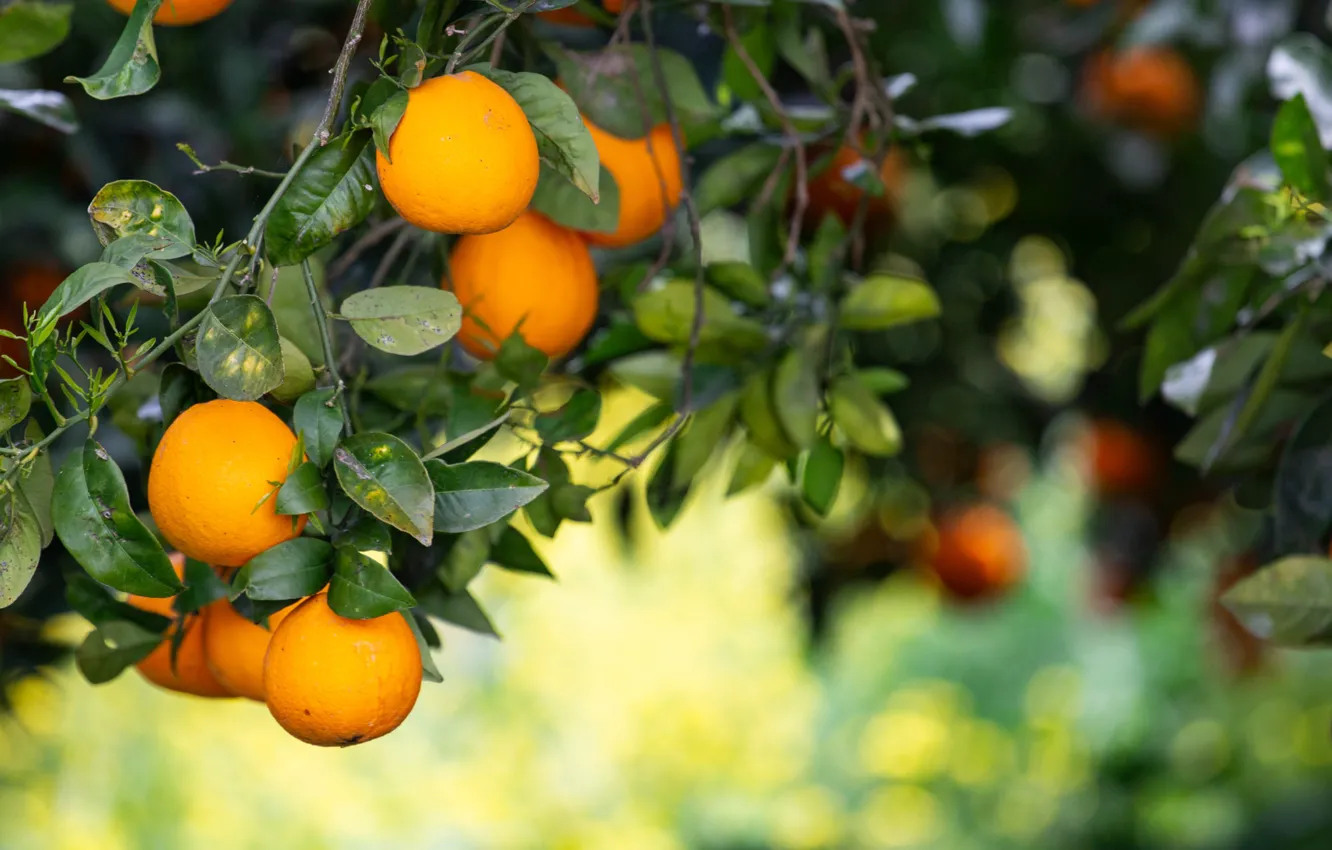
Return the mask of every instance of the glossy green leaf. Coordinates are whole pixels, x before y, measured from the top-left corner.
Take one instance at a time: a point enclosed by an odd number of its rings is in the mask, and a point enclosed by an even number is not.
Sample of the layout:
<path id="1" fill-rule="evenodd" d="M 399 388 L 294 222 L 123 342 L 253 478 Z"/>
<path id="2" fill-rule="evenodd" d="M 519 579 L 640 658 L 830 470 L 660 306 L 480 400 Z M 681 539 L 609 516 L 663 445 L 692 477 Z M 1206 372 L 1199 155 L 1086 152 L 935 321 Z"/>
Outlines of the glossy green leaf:
<path id="1" fill-rule="evenodd" d="M 269 306 L 274 315 L 281 336 L 297 345 L 314 367 L 324 366 L 324 356 L 321 338 L 301 268 L 297 265 L 279 268 L 276 278 L 269 274 L 261 275 L 257 293 Z M 324 266 L 314 258 L 310 258 L 312 272 L 323 307 L 328 307 L 324 277 Z"/>
<path id="2" fill-rule="evenodd" d="M 601 171 L 598 151 L 573 99 L 547 76 L 530 72 L 508 72 L 484 65 L 470 67 L 504 88 L 525 112 L 536 138 L 540 157 L 582 193 L 595 202 L 599 199 Z"/>
<path id="3" fill-rule="evenodd" d="M 396 88 L 383 102 L 377 105 L 369 115 L 369 121 L 376 150 L 391 162 L 389 142 L 404 114 L 409 100 L 408 92 Z"/>
<path id="4" fill-rule="evenodd" d="M 1332 561 L 1324 557 L 1293 556 L 1285 558 L 1263 568 L 1234 584 L 1222 597 L 1222 602 L 1253 635 L 1279 645 L 1297 647 L 1326 645 L 1332 642 Z"/>
<path id="5" fill-rule="evenodd" d="M 548 358 L 542 352 L 526 343 L 516 332 L 502 342 L 494 361 L 496 368 L 503 377 L 518 384 L 521 390 L 534 388 L 548 364 Z"/>
<path id="6" fill-rule="evenodd" d="M 279 489 L 276 498 L 276 512 L 281 515 L 301 515 L 328 509 L 330 502 L 319 467 L 314 461 L 306 461 L 290 473 Z"/>
<path id="7" fill-rule="evenodd" d="M 56 477 L 52 510 L 55 530 L 63 545 L 86 571 L 99 581 L 117 590 L 149 597 L 169 597 L 180 591 L 182 586 L 162 546 L 132 510 L 123 476 L 113 460 L 95 440 L 89 439 L 81 450 L 70 453 Z"/>
<path id="8" fill-rule="evenodd" d="M 254 295 L 239 295 L 221 299 L 210 306 L 199 330 L 196 346 L 199 369 L 204 381 L 222 397 L 239 401 L 254 401 L 281 385 L 284 377 L 282 352 L 275 319 L 263 300 Z"/>
<path id="9" fill-rule="evenodd" d="M 22 62 L 45 54 L 57 47 L 68 35 L 73 4 L 41 2 L 37 0 L 17 0 L 0 9 L 0 64 Z"/>
<path id="10" fill-rule="evenodd" d="M 756 197 L 778 166 L 782 152 L 780 146 L 764 143 L 753 143 L 721 158 L 712 164 L 700 177 L 694 192 L 700 215 L 706 215 L 713 210 L 733 207 Z"/>
<path id="11" fill-rule="evenodd" d="M 826 517 L 831 509 L 840 487 L 845 461 L 843 454 L 825 437 L 820 437 L 806 455 L 802 468 L 801 491 L 805 503 L 819 516 Z"/>
<path id="12" fill-rule="evenodd" d="M 1281 105 L 1271 130 L 1270 148 L 1287 184 L 1314 200 L 1327 201 L 1329 194 L 1327 155 L 1320 141 L 1318 128 L 1310 112 L 1303 94 L 1299 94 Z"/>
<path id="13" fill-rule="evenodd" d="M 79 83 L 90 96 L 100 100 L 139 95 L 151 90 L 159 81 L 161 74 L 153 32 L 153 16 L 165 0 L 138 0 L 121 33 L 102 67 L 91 76 L 82 78 L 71 76 L 64 78 L 67 83 Z"/>
<path id="14" fill-rule="evenodd" d="M 172 599 L 172 610 L 178 614 L 188 614 L 196 612 L 213 602 L 228 597 L 230 588 L 209 565 L 187 558 L 184 570 L 184 580 L 185 588 Z"/>
<path id="15" fill-rule="evenodd" d="M 421 596 L 420 607 L 432 616 L 465 629 L 484 635 L 499 637 L 499 634 L 482 608 L 472 595 L 465 590 L 453 595 L 439 586 L 431 588 Z"/>
<path id="16" fill-rule="evenodd" d="M 85 639 L 75 653 L 75 662 L 80 672 L 89 683 L 96 685 L 111 681 L 126 669 L 147 657 L 163 640 L 162 635 L 127 621 L 113 620 L 98 625 Z"/>
<path id="17" fill-rule="evenodd" d="M 237 572 L 232 584 L 232 598 L 243 594 L 254 600 L 287 601 L 309 597 L 325 587 L 332 572 L 333 548 L 327 541 L 308 537 L 299 537 L 279 544 L 254 557 Z"/>
<path id="18" fill-rule="evenodd" d="M 436 287 L 394 286 L 356 292 L 344 301 L 341 308 L 341 318 L 348 320 L 356 334 L 372 346 L 388 353 L 406 356 L 419 354 L 443 344 L 457 333 L 461 325 L 462 309 L 453 293 Z"/>
<path id="19" fill-rule="evenodd" d="M 886 274 L 875 274 L 853 287 L 841 301 L 838 319 L 843 328 L 859 331 L 875 331 L 936 317 L 941 314 L 941 305 L 935 291 L 922 281 Z"/>
<path id="20" fill-rule="evenodd" d="M 336 391 L 331 388 L 310 391 L 296 401 L 293 417 L 294 429 L 303 439 L 307 456 L 321 467 L 326 466 L 333 458 L 335 449 L 341 437 L 344 424 L 338 404 L 334 399 Z"/>
<path id="21" fill-rule="evenodd" d="M 860 451 L 873 456 L 886 457 L 896 455 L 902 448 L 902 436 L 900 428 L 890 409 L 881 402 L 871 390 L 854 377 L 844 376 L 835 380 L 828 390 L 828 404 L 831 417 L 851 445 Z"/>
<path id="22" fill-rule="evenodd" d="M 118 285 L 135 283 L 136 279 L 130 272 L 118 266 L 102 262 L 93 262 L 79 268 L 56 287 L 38 312 L 39 324 L 46 324 L 75 311 L 98 295 Z"/>
<path id="23" fill-rule="evenodd" d="M 121 620 L 133 623 L 142 628 L 160 635 L 170 627 L 172 619 L 134 606 L 115 597 L 111 590 L 94 579 L 78 566 L 74 565 L 64 570 L 65 598 L 70 608 L 95 625 Z"/>
<path id="24" fill-rule="evenodd" d="M 430 460 L 425 463 L 434 489 L 434 525 L 437 532 L 460 533 L 484 527 L 510 514 L 540 496 L 549 486 L 545 481 L 521 470 L 486 461 L 475 461 L 450 465 L 439 460 Z"/>
<path id="25" fill-rule="evenodd" d="M 70 101 L 65 95 L 59 92 L 37 89 L 8 89 L 0 88 L 0 109 L 27 117 L 62 133 L 69 134 L 75 133 L 79 128 L 77 117 Z"/>
<path id="26" fill-rule="evenodd" d="M 343 490 L 359 505 L 377 518 L 413 536 L 424 545 L 430 545 L 433 533 L 434 499 L 430 478 L 423 463 L 412 448 L 398 438 L 388 434 L 371 432 L 349 436 L 335 449 L 333 459 L 336 476 Z"/>
<path id="27" fill-rule="evenodd" d="M 416 640 L 422 663 L 422 677 L 424 681 L 435 683 L 443 683 L 443 678 L 434 660 L 428 639 L 416 615 L 416 610 L 400 612 L 412 630 Z M 424 614 L 420 615 L 428 627 L 433 628 L 429 626 L 428 620 L 424 620 Z"/>
<path id="28" fill-rule="evenodd" d="M 574 393 L 562 407 L 552 412 L 537 414 L 534 425 L 535 429 L 545 443 L 550 444 L 581 439 L 588 436 L 595 430 L 601 411 L 601 394 L 594 389 L 580 389 Z"/>
<path id="29" fill-rule="evenodd" d="M 273 398 L 284 403 L 291 403 L 314 388 L 316 382 L 312 364 L 297 345 L 284 337 L 280 337 L 279 341 L 283 367 L 283 381 L 270 392 Z"/>
<path id="30" fill-rule="evenodd" d="M 809 352 L 799 349 L 790 350 L 779 362 L 772 377 L 772 405 L 776 418 L 787 438 L 796 446 L 803 449 L 814 444 L 819 404 L 819 382 L 816 362 L 809 356 Z"/>
<path id="31" fill-rule="evenodd" d="M 657 342 L 681 345 L 689 343 L 697 304 L 695 281 L 679 279 L 667 282 L 644 293 L 635 299 L 632 305 L 635 322 L 644 335 Z M 720 343 L 736 349 L 757 350 L 762 348 L 769 342 L 766 330 L 757 322 L 739 316 L 726 298 L 710 287 L 703 287 L 703 321 L 700 333 L 700 341 Z"/>
<path id="32" fill-rule="evenodd" d="M 169 245 L 145 255 L 158 259 L 169 259 L 191 255 L 196 241 L 194 224 L 184 206 L 174 195 L 145 180 L 119 180 L 107 184 L 100 189 L 89 205 L 88 214 L 101 244 L 108 247 L 120 238 L 135 235 L 164 239 Z"/>
<path id="33" fill-rule="evenodd" d="M 411 609 L 417 605 L 417 601 L 388 568 L 352 547 L 339 545 L 335 549 L 333 574 L 329 583 L 328 602 L 334 613 L 351 619 L 369 619 Z"/>
<path id="34" fill-rule="evenodd" d="M 610 171 L 601 165 L 598 172 L 598 200 L 594 201 L 554 166 L 543 162 L 540 169 L 538 183 L 529 206 L 561 226 L 582 231 L 612 233 L 618 228 L 621 201 L 618 185 Z"/>
<path id="35" fill-rule="evenodd" d="M 509 525 L 490 548 L 490 562 L 507 570 L 554 578 L 549 568 L 524 535 Z"/>
<path id="36" fill-rule="evenodd" d="M 6 433 L 14 426 L 25 419 L 31 406 L 32 392 L 29 382 L 26 378 L 21 377 L 9 379 L 0 380 L 0 433 Z"/>
<path id="37" fill-rule="evenodd" d="M 506 412 L 477 428 L 462 433 L 430 452 L 423 459 L 428 460 L 437 458 L 448 464 L 457 464 L 466 461 L 483 448 L 496 434 L 508 419 L 509 411 Z"/>
<path id="38" fill-rule="evenodd" d="M 297 265 L 317 250 L 331 243 L 335 237 L 363 221 L 373 208 L 376 196 L 374 149 L 369 132 L 361 131 L 333 139 L 314 153 L 276 205 L 267 223 L 265 242 L 268 257 L 276 266 Z"/>
<path id="39" fill-rule="evenodd" d="M 159 387 L 159 400 L 162 411 L 162 422 L 164 427 L 169 427 L 179 414 L 193 405 L 212 400 L 215 396 L 212 391 L 197 374 L 181 363 L 169 363 L 163 370 Z"/>
<path id="40" fill-rule="evenodd" d="M 476 529 L 458 535 L 452 539 L 451 544 L 436 572 L 437 576 L 451 594 L 463 591 L 480 572 L 489 559 L 490 547 L 490 532 L 486 529 Z"/>
<path id="41" fill-rule="evenodd" d="M 550 485 L 549 489 L 527 504 L 524 509 L 529 520 L 537 532 L 546 537 L 552 537 L 565 518 L 555 509 L 554 496 L 556 491 L 571 486 L 570 473 L 567 465 L 559 454 L 549 447 L 541 447 L 529 471 Z"/>

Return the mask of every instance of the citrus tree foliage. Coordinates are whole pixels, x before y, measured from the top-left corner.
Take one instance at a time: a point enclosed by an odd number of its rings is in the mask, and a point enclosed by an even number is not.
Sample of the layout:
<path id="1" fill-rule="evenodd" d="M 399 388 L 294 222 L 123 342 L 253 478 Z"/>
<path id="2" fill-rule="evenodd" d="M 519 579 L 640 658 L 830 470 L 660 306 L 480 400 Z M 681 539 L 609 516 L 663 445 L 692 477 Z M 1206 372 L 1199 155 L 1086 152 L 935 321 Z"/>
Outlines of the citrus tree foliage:
<path id="1" fill-rule="evenodd" d="M 839 0 L 684 3 L 638 0 L 614 18 L 595 4 L 565 0 L 426 0 L 377 45 L 360 45 L 371 0 L 361 0 L 334 67 L 322 119 L 283 172 L 202 162 L 186 137 L 178 145 L 200 171 L 233 170 L 269 189 L 248 231 L 205 238 L 178 197 L 145 179 L 117 179 L 88 200 L 89 222 L 103 248 L 100 258 L 71 273 L 44 304 L 30 304 L 21 336 L 28 355 L 21 376 L 1 383 L 3 535 L 0 539 L 0 608 L 14 602 L 43 565 L 42 552 L 57 536 L 85 572 L 66 575 L 68 603 L 98 627 L 77 655 L 89 680 L 104 682 L 151 651 L 169 621 L 122 603 L 113 591 L 174 598 L 178 619 L 224 596 L 254 621 L 326 587 L 333 610 L 353 619 L 407 612 L 422 647 L 439 643 L 427 616 L 494 634 L 468 585 L 486 565 L 542 576 L 551 573 L 511 520 L 521 511 L 537 534 L 553 535 L 564 522 L 589 522 L 587 499 L 634 473 L 645 476 L 648 507 L 658 525 L 671 525 L 703 467 L 727 444 L 744 443 L 728 490 L 737 493 L 780 475 L 816 516 L 829 511 L 851 458 L 881 462 L 902 450 L 902 431 L 886 398 L 908 385 L 901 371 L 859 366 L 857 347 L 870 334 L 938 317 L 942 307 L 928 281 L 867 261 L 866 226 L 888 192 L 880 167 L 895 146 L 925 144 L 930 132 L 980 133 L 1005 123 L 1007 109 L 909 119 L 893 106 L 914 80 L 884 77 L 865 47 L 865 25 Z M 531 206 L 559 224 L 592 232 L 614 230 L 621 195 L 581 117 L 630 140 L 664 125 L 679 144 L 729 139 L 734 151 L 698 174 L 685 162 L 682 201 L 657 238 L 627 249 L 597 253 L 602 296 L 595 329 L 574 353 L 554 363 L 515 332 L 484 362 L 455 345 L 463 310 L 449 289 L 402 285 L 399 264 L 442 263 L 454 237 L 416 230 L 397 217 L 376 186 L 375 151 L 386 155 L 412 89 L 427 79 L 467 69 L 501 85 L 524 110 L 538 143 L 542 174 Z M 216 398 L 263 402 L 288 420 L 300 441 L 287 478 L 273 495 L 278 514 L 311 516 L 302 536 L 260 553 L 222 582 L 191 561 L 183 592 L 141 503 L 98 438 L 108 419 L 134 438 L 145 457 L 183 409 Z M 159 0 L 139 0 L 99 69 L 70 68 L 72 93 L 0 91 L 0 105 L 64 131 L 74 130 L 80 99 L 134 98 L 171 85 L 172 69 L 158 62 L 152 18 Z M 57 46 L 68 29 L 70 6 L 21 0 L 6 7 L 0 61 L 22 61 Z M 674 15 L 727 37 L 721 87 L 709 95 L 688 60 L 656 43 L 655 26 Z M 720 208 L 738 210 L 749 220 L 749 256 L 704 261 L 700 219 Z M 608 443 L 591 443 L 611 380 L 646 391 L 657 401 Z M 607 28 L 598 48 L 561 44 L 534 17 L 573 7 Z M 847 215 L 810 216 L 809 182 L 833 167 L 857 195 Z M 575 480 L 567 459 L 583 455 L 617 461 L 624 473 L 600 487 Z M 501 431 L 529 448 L 510 466 L 472 457 Z M 797 111 L 767 81 L 778 71 L 803 81 Z M 358 274 L 356 260 L 391 236 L 395 240 L 372 275 Z M 83 437 L 55 468 L 51 447 Z M 348 87 L 349 70 L 363 66 L 374 74 Z M 850 145 L 850 162 L 831 155 Z"/>

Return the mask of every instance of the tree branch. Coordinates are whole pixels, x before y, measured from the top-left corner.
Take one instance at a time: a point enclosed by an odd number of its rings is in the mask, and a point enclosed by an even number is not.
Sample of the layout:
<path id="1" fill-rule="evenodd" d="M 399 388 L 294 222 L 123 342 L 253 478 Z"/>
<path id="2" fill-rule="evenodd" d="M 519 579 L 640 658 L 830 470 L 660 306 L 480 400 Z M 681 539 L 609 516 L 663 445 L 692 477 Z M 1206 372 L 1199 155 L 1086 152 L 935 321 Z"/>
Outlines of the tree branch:
<path id="1" fill-rule="evenodd" d="M 325 367 L 333 381 L 337 400 L 342 414 L 345 431 L 349 435 L 353 432 L 349 409 L 346 402 L 345 391 L 346 387 L 338 371 L 327 314 L 315 283 L 310 263 L 308 258 L 302 262 L 302 271 L 308 295 L 320 336 L 325 362 Z"/>
<path id="2" fill-rule="evenodd" d="M 319 146 L 327 145 L 333 125 L 337 118 L 346 84 L 350 64 L 363 35 L 367 13 L 374 0 L 359 0 L 350 29 L 332 72 L 334 77 L 325 111 L 315 135 Z"/>

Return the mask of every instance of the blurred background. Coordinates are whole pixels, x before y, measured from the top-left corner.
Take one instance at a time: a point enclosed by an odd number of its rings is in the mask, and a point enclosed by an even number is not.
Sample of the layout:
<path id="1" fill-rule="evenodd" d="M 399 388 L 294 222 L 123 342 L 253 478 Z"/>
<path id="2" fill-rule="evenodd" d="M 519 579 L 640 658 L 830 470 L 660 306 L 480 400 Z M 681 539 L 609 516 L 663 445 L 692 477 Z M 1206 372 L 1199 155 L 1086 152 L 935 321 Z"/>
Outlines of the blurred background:
<path id="1" fill-rule="evenodd" d="M 1164 404 L 1136 402 L 1141 338 L 1115 324 L 1173 274 L 1202 217 L 1239 161 L 1265 143 L 1274 105 L 1264 71 L 1273 43 L 1297 30 L 1328 40 L 1326 0 L 936 0 L 907 3 L 859 0 L 856 14 L 875 19 L 874 53 L 903 86 L 898 112 L 914 118 L 999 106 L 1013 110 L 1007 125 L 981 136 L 934 134 L 913 145 L 886 261 L 924 274 L 944 302 L 942 320 L 877 335 L 870 343 L 911 380 L 893 402 L 909 447 L 899 462 L 849 471 L 830 517 L 818 520 L 778 483 L 726 499 L 735 451 L 715 463 L 668 535 L 657 531 L 642 509 L 641 481 L 596 498 L 591 525 L 564 524 L 554 540 L 536 542 L 558 579 L 552 584 L 489 571 L 474 585 L 504 641 L 444 627 L 443 676 L 397 733 L 353 751 L 318 751 L 287 738 L 259 705 L 196 700 L 158 692 L 131 673 L 95 689 L 76 676 L 65 655 L 85 630 L 54 581 L 0 616 L 0 848 L 232 847 L 673 848 L 976 848 L 1326 848 L 1332 819 L 1332 667 L 1317 655 L 1265 651 L 1215 603 L 1221 589 L 1257 564 L 1261 530 L 1220 476 L 1203 480 L 1171 456 L 1192 422 Z M 324 102 L 326 75 L 353 13 L 350 2 L 237 0 L 223 16 L 197 27 L 156 33 L 165 81 L 148 96 L 104 103 L 71 94 L 82 129 L 68 136 L 0 111 L 0 327 L 100 250 L 84 209 L 103 182 L 139 176 L 176 193 L 191 211 L 200 235 L 240 231 L 271 188 L 240 174 L 200 174 L 175 145 L 186 140 L 203 159 L 283 168 L 291 140 L 307 136 Z M 76 0 L 71 38 L 38 61 L 0 66 L 0 88 L 52 88 L 99 65 L 123 19 L 99 0 Z M 721 103 L 721 40 L 660 0 L 662 40 L 689 56 Z M 743 219 L 721 210 L 705 221 L 705 252 L 716 258 L 743 248 Z M 651 402 L 624 387 L 609 397 L 596 444 Z M 141 475 L 131 420 L 106 440 L 130 478 Z M 413 4 L 383 0 L 366 44 L 407 21 Z M 549 36 L 594 47 L 608 32 L 538 23 Z M 701 168 L 731 149 L 723 138 L 694 151 Z M 354 287 L 379 260 L 372 250 L 342 283 Z M 584 462 L 575 476 L 595 483 L 611 473 Z"/>

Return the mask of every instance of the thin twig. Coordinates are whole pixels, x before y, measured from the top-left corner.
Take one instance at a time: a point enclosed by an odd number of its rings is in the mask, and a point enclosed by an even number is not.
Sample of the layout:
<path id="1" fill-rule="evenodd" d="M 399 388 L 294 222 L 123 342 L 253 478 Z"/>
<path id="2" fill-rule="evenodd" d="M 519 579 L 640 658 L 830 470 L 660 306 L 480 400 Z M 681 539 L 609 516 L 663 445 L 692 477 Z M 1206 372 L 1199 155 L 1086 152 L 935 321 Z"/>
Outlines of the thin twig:
<path id="1" fill-rule="evenodd" d="M 808 183 L 808 163 L 806 149 L 794 122 L 782 104 L 779 96 L 749 53 L 735 28 L 734 17 L 730 5 L 722 5 L 722 10 L 725 32 L 730 45 L 764 95 L 782 126 L 784 134 L 795 151 L 796 181 L 794 208 L 792 212 L 786 248 L 781 263 L 773 274 L 774 278 L 779 277 L 785 269 L 795 261 L 801 240 L 803 222 L 809 202 Z"/>
<path id="2" fill-rule="evenodd" d="M 391 244 L 376 269 L 367 288 L 372 289 L 377 288 L 382 285 L 396 260 L 406 246 L 412 235 L 412 230 L 402 230 Z"/>
<path id="3" fill-rule="evenodd" d="M 346 433 L 353 434 L 350 413 L 346 400 L 346 388 L 337 368 L 331 333 L 328 323 L 328 317 L 314 280 L 310 263 L 308 258 L 302 262 L 302 271 L 311 305 L 320 336 L 327 371 L 334 384 L 335 397 L 339 404 Z"/>
<path id="4" fill-rule="evenodd" d="M 205 164 L 189 144 L 180 141 L 176 147 L 189 158 L 196 166 L 195 175 L 200 175 L 215 171 L 229 171 L 245 175 L 252 175 L 277 179 L 284 177 L 286 173 L 259 169 L 252 166 L 241 166 L 224 160 L 216 165 Z"/>
<path id="5" fill-rule="evenodd" d="M 454 73 L 456 66 L 469 64 L 475 57 L 479 55 L 497 39 L 501 37 L 506 29 L 524 13 L 535 4 L 537 0 L 524 0 L 517 7 L 501 16 L 495 16 L 484 19 L 463 36 L 445 68 L 445 75 Z M 499 20 L 498 27 L 477 45 L 469 50 L 470 42 L 492 22 Z"/>
<path id="6" fill-rule="evenodd" d="M 361 236 L 333 263 L 329 266 L 326 277 L 330 280 L 339 279 L 365 251 L 377 244 L 388 236 L 407 226 L 408 222 L 404 219 L 395 217 L 379 223 L 371 227 Z"/>
<path id="7" fill-rule="evenodd" d="M 324 114 L 315 135 L 320 146 L 327 144 L 340 107 L 351 62 L 363 35 L 366 17 L 373 0 L 360 0 L 357 5 L 350 29 L 332 72 L 334 79 Z"/>

